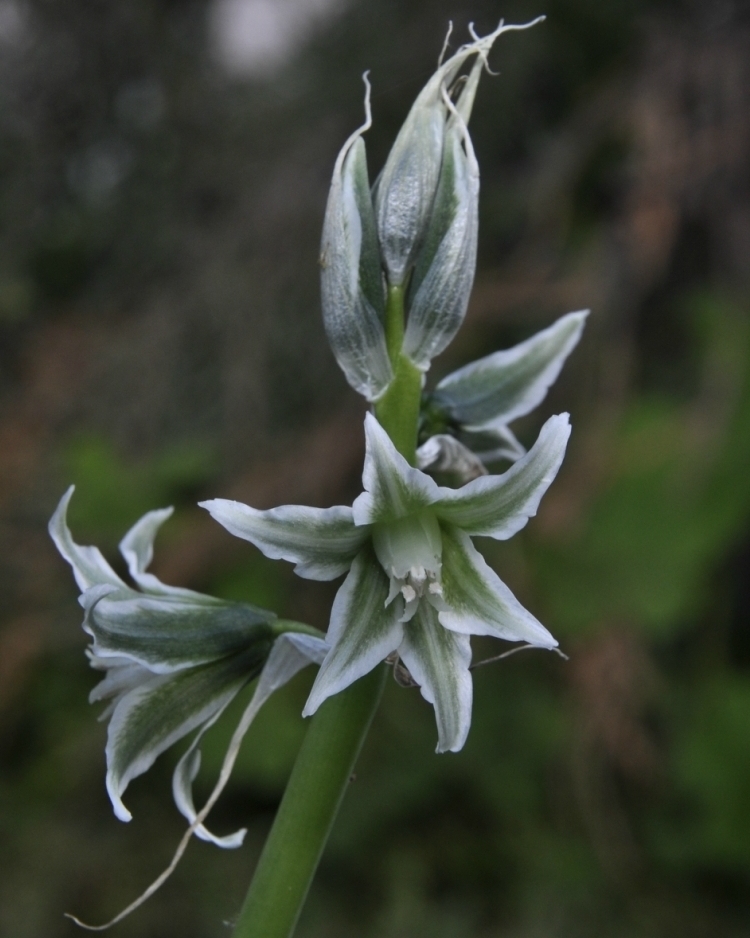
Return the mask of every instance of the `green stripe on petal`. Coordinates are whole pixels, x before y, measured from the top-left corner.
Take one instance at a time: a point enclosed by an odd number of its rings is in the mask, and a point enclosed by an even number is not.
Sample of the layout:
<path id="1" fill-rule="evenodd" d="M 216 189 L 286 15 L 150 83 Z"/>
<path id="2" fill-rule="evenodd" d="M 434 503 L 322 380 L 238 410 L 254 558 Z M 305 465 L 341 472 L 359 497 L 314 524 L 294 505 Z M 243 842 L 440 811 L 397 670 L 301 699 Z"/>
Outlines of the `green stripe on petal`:
<path id="1" fill-rule="evenodd" d="M 213 605 L 134 594 L 132 599 L 117 599 L 117 593 L 106 593 L 106 585 L 88 590 L 79 598 L 85 611 L 84 628 L 94 639 L 93 654 L 103 658 L 124 656 L 156 673 L 168 673 L 208 662 L 241 651 L 256 642 L 270 640 L 272 633 L 270 623 L 276 617 L 247 604 L 216 601 Z"/>
<path id="2" fill-rule="evenodd" d="M 442 492 L 434 480 L 419 470 L 412 467 L 396 449 L 388 435 L 372 414 L 367 414 L 365 420 L 366 452 L 363 476 L 364 492 L 355 499 L 352 508 L 354 522 L 357 526 L 393 521 L 420 510 L 436 501 Z"/>
<path id="3" fill-rule="evenodd" d="M 106 784 L 116 815 L 122 820 L 130 820 L 131 816 L 120 798 L 131 780 L 147 771 L 159 755 L 188 733 L 208 720 L 229 703 L 242 687 L 259 673 L 271 647 L 268 643 L 259 643 L 241 654 L 173 675 L 155 675 L 147 682 L 133 689 L 118 701 L 109 724 L 106 752 L 108 770 Z"/>
<path id="4" fill-rule="evenodd" d="M 544 425 L 533 448 L 506 472 L 500 475 L 483 476 L 468 483 L 460 489 L 441 488 L 441 499 L 434 507 L 438 518 L 458 526 L 471 535 L 485 535 L 501 540 L 508 539 L 525 526 L 529 518 L 535 515 L 542 497 L 555 477 L 562 462 L 570 433 L 569 419 L 567 413 L 551 417 Z"/>
<path id="5" fill-rule="evenodd" d="M 471 721 L 473 687 L 469 667 L 472 655 L 469 636 L 449 631 L 438 620 L 438 613 L 427 601 L 421 601 L 417 613 L 404 629 L 404 639 L 398 650 L 398 654 L 414 679 L 419 684 L 423 698 L 434 705 L 438 731 L 437 752 L 459 751 L 464 745 Z"/>
<path id="6" fill-rule="evenodd" d="M 295 563 L 295 573 L 304 578 L 318 580 L 331 580 L 347 571 L 354 557 L 368 536 L 368 531 L 354 526 L 351 507 L 340 506 L 324 509 L 301 506 L 283 506 L 265 511 L 257 510 L 239 502 L 222 499 L 213 499 L 199 504 L 231 533 L 252 543 L 271 559 L 282 559 Z"/>
<path id="7" fill-rule="evenodd" d="M 336 595 L 331 612 L 330 624 L 326 639 L 332 647 L 321 666 L 303 711 L 303 716 L 312 715 L 326 698 L 339 692 L 370 671 L 400 645 L 403 635 L 403 626 L 399 619 L 403 612 L 403 601 L 399 596 L 386 607 L 389 590 L 389 581 L 368 543 L 354 560 L 350 572 Z"/>
<path id="8" fill-rule="evenodd" d="M 459 529 L 443 524 L 442 582 L 444 603 L 449 608 L 438 613 L 440 623 L 446 628 L 462 634 L 488 635 L 509 641 L 522 641 L 541 647 L 552 648 L 559 644 L 537 619 L 522 606 L 473 545 L 469 536 Z"/>
<path id="9" fill-rule="evenodd" d="M 475 274 L 477 246 L 478 220 L 479 171 L 468 132 L 457 116 L 447 131 L 442 167 L 434 205 L 423 248 L 418 257 L 410 286 L 409 315 L 404 341 L 404 352 L 423 372 L 428 369 L 433 358 L 445 349 L 454 337 L 464 319 Z"/>
<path id="10" fill-rule="evenodd" d="M 539 405 L 544 398 L 550 385 L 556 380 L 565 361 L 578 343 L 589 311 L 581 311 L 564 315 L 551 326 L 512 348 L 494 353 L 463 367 L 444 378 L 437 386 L 431 397 L 432 402 L 449 415 L 451 419 L 469 429 L 482 429 L 506 424 L 528 413 Z"/>

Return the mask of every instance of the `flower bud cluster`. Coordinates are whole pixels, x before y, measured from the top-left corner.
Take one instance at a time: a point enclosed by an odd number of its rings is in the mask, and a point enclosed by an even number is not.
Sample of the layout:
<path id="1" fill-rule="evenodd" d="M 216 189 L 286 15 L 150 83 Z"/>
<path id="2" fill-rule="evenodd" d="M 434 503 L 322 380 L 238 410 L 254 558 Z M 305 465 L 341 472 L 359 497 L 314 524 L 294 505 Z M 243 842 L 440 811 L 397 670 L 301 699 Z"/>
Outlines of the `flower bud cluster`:
<path id="1" fill-rule="evenodd" d="M 320 260 L 324 325 L 333 351 L 350 385 L 370 401 L 378 400 L 393 379 L 395 360 L 403 353 L 424 373 L 433 358 L 449 344 L 463 321 L 474 279 L 477 246 L 479 170 L 467 126 L 481 73 L 493 43 L 503 31 L 527 27 L 501 25 L 492 33 L 463 46 L 437 69 L 417 98 L 398 135 L 377 182 L 370 188 L 363 133 L 372 125 L 367 77 L 366 122 L 345 143 L 336 162 L 325 215 Z M 389 349 L 386 339 L 386 304 L 390 291 L 402 292 L 407 316 L 401 349 Z M 471 62 L 468 73 L 461 72 Z"/>

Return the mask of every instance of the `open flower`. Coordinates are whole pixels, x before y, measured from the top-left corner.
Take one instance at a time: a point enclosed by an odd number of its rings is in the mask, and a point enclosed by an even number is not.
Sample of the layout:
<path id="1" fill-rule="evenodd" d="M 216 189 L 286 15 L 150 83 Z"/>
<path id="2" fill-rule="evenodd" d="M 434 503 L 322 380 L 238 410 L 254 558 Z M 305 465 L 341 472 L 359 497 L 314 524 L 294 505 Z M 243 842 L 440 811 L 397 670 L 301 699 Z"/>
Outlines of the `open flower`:
<path id="1" fill-rule="evenodd" d="M 438 751 L 460 750 L 470 727 L 472 700 L 470 635 L 487 635 L 552 649 L 558 642 L 516 599 L 475 548 L 470 537 L 481 535 L 504 541 L 525 526 L 560 467 L 570 431 L 567 413 L 553 417 L 544 425 L 533 448 L 503 475 L 481 477 L 459 489 L 442 488 L 429 476 L 406 463 L 376 419 L 369 413 L 365 419 L 366 451 L 362 493 L 349 508 L 341 505 L 326 509 L 289 505 L 263 512 L 234 501 L 215 499 L 201 504 L 230 532 L 255 544 L 268 557 L 296 562 L 295 571 L 302 577 L 327 581 L 349 571 L 333 602 L 327 641 L 331 647 L 321 666 L 303 713 L 310 716 L 328 696 L 338 693 L 395 652 L 421 688 L 422 696 L 434 705 L 438 730 Z"/>
<path id="2" fill-rule="evenodd" d="M 514 462 L 527 452 L 509 427 L 511 422 L 529 413 L 539 405 L 558 376 L 567 358 L 579 342 L 589 311 L 584 310 L 563 315 L 556 322 L 515 346 L 491 354 L 463 367 L 443 378 L 432 392 L 423 396 L 420 435 L 424 441 L 417 451 L 417 465 L 424 470 L 450 474 L 465 482 L 487 473 L 486 465 L 505 459 Z"/>
<path id="3" fill-rule="evenodd" d="M 213 725 L 239 691 L 260 674 L 259 685 L 242 721 L 236 748 L 253 717 L 266 698 L 308 662 L 320 662 L 329 648 L 321 638 L 285 631 L 294 624 L 281 622 L 274 614 L 245 603 L 225 601 L 187 589 L 168 586 L 146 570 L 152 560 L 154 535 L 172 513 L 171 508 L 148 512 L 128 532 L 119 546 L 137 590 L 121 580 L 96 547 L 76 545 L 66 524 L 67 509 L 74 490 L 72 485 L 60 501 L 49 525 L 50 534 L 61 555 L 71 566 L 82 595 L 78 599 L 84 610 L 83 627 L 93 640 L 87 652 L 93 668 L 106 672 L 104 679 L 90 692 L 90 702 L 109 701 L 102 718 L 109 717 L 106 785 L 117 818 L 128 822 L 132 816 L 121 800 L 129 781 L 147 771 L 159 755 L 191 731 L 200 731 L 175 770 L 173 789 L 178 809 L 194 824 L 196 817 L 190 785 L 198 769 L 200 754 L 196 747 L 204 731 Z M 200 825 L 195 828 L 196 835 L 224 847 L 240 846 L 245 831 L 219 839 Z"/>

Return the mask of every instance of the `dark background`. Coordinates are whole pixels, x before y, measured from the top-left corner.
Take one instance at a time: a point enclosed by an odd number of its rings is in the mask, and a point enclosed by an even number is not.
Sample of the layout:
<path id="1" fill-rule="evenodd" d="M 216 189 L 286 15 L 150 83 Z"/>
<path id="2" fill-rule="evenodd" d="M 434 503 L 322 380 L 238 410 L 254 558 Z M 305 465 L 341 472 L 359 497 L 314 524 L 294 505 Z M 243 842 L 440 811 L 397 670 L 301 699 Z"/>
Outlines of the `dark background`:
<path id="1" fill-rule="evenodd" d="M 324 627 L 334 586 L 306 583 L 224 532 L 193 505 L 200 497 L 237 497 L 256 505 L 347 503 L 360 487 L 363 404 L 347 386 L 325 343 L 319 309 L 317 245 L 332 165 L 341 142 L 362 121 L 363 69 L 371 69 L 375 125 L 366 138 L 373 178 L 414 96 L 433 70 L 450 17 L 457 45 L 472 18 L 481 32 L 545 12 L 546 24 L 500 38 L 491 60 L 501 75 L 483 79 L 471 125 L 482 174 L 479 272 L 466 324 L 452 347 L 435 363 L 429 380 L 479 355 L 521 340 L 569 310 L 592 307 L 586 334 L 545 404 L 517 429 L 527 444 L 548 414 L 570 409 L 574 429 L 568 457 L 537 518 L 510 543 L 482 545 L 501 576 L 560 640 L 570 662 L 534 651 L 476 671 L 474 724 L 463 752 L 436 757 L 434 715 L 416 692 L 389 686 L 298 930 L 300 938 L 736 938 L 750 934 L 750 325 L 750 10 L 746 2 L 623 0 L 470 0 L 194 0 L 1 0 L 0 31 L 0 934 L 9 938 L 53 938 L 78 934 L 63 911 L 101 922 L 125 905 L 165 866 L 184 827 L 169 798 L 174 752 L 127 791 L 134 822 L 117 823 L 104 792 L 104 728 L 85 699 L 96 678 L 87 667 L 73 578 L 46 538 L 46 521 L 68 483 L 77 482 L 70 522 L 78 542 L 99 544 L 110 557 L 126 528 L 146 510 L 173 503 L 178 509 L 157 542 L 155 570 L 167 581 L 256 602 Z M 214 829 L 251 828 L 244 848 L 230 853 L 196 841 L 168 886 L 112 934 L 147 938 L 228 935 L 304 728 L 299 713 L 312 675 L 305 674 L 272 700 L 248 737 L 230 788 L 213 814 Z M 222 722 L 207 745 L 197 793 L 206 794 L 232 727 Z M 498 647 L 475 639 L 477 656 Z"/>

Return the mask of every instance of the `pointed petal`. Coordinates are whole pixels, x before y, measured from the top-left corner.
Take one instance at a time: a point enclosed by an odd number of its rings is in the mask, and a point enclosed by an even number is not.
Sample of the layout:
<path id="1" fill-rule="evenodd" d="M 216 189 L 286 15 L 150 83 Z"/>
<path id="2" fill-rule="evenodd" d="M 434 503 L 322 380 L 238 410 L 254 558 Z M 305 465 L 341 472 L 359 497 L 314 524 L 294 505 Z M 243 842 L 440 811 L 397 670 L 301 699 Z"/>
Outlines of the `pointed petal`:
<path id="1" fill-rule="evenodd" d="M 528 413 L 541 403 L 549 387 L 557 378 L 566 359 L 578 343 L 589 311 L 579 311 L 562 316 L 556 323 L 513 348 L 497 352 L 470 364 L 449 375 L 440 382 L 432 396 L 432 401 L 455 421 L 470 429 L 481 429 L 505 424 Z"/>
<path id="2" fill-rule="evenodd" d="M 211 718 L 229 702 L 243 686 L 261 670 L 268 649 L 252 648 L 245 652 L 210 664 L 169 675 L 155 675 L 123 696 L 116 705 L 109 724 L 106 752 L 108 770 L 106 784 L 117 817 L 126 821 L 132 816 L 122 803 L 122 795 L 131 780 L 147 771 L 159 755 L 192 730 Z"/>
<path id="3" fill-rule="evenodd" d="M 354 561 L 347 577 L 338 592 L 333 604 L 329 629 L 326 638 L 331 648 L 319 671 L 303 712 L 303 716 L 312 715 L 326 698 L 339 692 L 370 671 L 401 644 L 404 627 L 399 619 L 403 611 L 403 603 L 399 597 L 386 606 L 389 589 L 389 580 L 378 562 L 370 545 L 366 545 Z"/>
<path id="4" fill-rule="evenodd" d="M 535 515 L 542 497 L 555 477 L 563 459 L 570 432 L 568 414 L 551 417 L 544 425 L 534 446 L 505 473 L 480 477 L 458 489 L 442 488 L 440 501 L 433 507 L 438 518 L 458 526 L 471 535 L 485 535 L 501 540 L 508 539 L 525 526 L 529 518 Z"/>
<path id="5" fill-rule="evenodd" d="M 214 499 L 199 504 L 231 533 L 252 543 L 271 559 L 282 559 L 295 563 L 295 573 L 304 578 L 318 580 L 332 580 L 348 570 L 352 560 L 368 536 L 368 531 L 354 527 L 351 508 L 344 506 L 322 509 L 303 506 L 283 506 L 265 511 L 257 510 L 239 502 L 222 499 Z"/>
<path id="6" fill-rule="evenodd" d="M 440 624 L 436 610 L 427 601 L 421 601 L 415 617 L 404 630 L 404 639 L 398 650 L 399 656 L 420 687 L 423 698 L 434 705 L 438 731 L 437 752 L 458 751 L 463 747 L 470 727 L 471 719 L 473 688 L 469 667 L 472 656 L 469 635 L 449 631 Z"/>
<path id="7" fill-rule="evenodd" d="M 370 401 L 379 397 L 393 378 L 393 373 L 387 350 L 383 323 L 385 299 L 374 213 L 370 192 L 365 147 L 361 134 L 370 127 L 369 84 L 365 75 L 367 87 L 366 109 L 367 121 L 345 143 L 336 161 L 325 214 L 321 248 L 321 287 L 324 324 L 331 348 L 350 385 Z"/>
<path id="8" fill-rule="evenodd" d="M 440 623 L 446 628 L 462 634 L 489 635 L 509 641 L 522 641 L 541 647 L 552 648 L 559 644 L 537 619 L 521 605 L 473 545 L 468 535 L 455 527 L 443 526 L 443 559 L 442 576 L 443 600 L 448 609 L 438 613 Z"/>
<path id="9" fill-rule="evenodd" d="M 247 604 L 217 601 L 211 605 L 133 593 L 132 598 L 120 599 L 114 588 L 103 585 L 84 592 L 79 599 L 85 613 L 83 627 L 94 639 L 93 654 L 103 659 L 125 657 L 155 673 L 168 673 L 208 662 L 243 650 L 254 644 L 270 642 L 272 631 L 269 623 L 276 617 Z"/>
<path id="10" fill-rule="evenodd" d="M 358 526 L 381 522 L 393 521 L 430 505 L 440 497 L 440 490 L 434 480 L 418 469 L 411 467 L 404 457 L 398 452 L 387 434 L 372 414 L 367 414 L 365 420 L 366 452 L 363 476 L 364 491 L 354 502 L 352 508 L 354 523 Z"/>
<path id="11" fill-rule="evenodd" d="M 104 558 L 98 548 L 91 546 L 80 546 L 74 542 L 66 521 L 67 509 L 75 488 L 71 485 L 61 499 L 49 523 L 48 529 L 51 537 L 61 555 L 72 567 L 77 584 L 82 591 L 94 586 L 109 584 L 126 596 L 136 593 L 120 579 Z"/>
<path id="12" fill-rule="evenodd" d="M 464 319 L 474 279 L 476 263 L 478 223 L 479 170 L 468 131 L 458 115 L 446 133 L 445 150 L 433 208 L 425 236 L 425 243 L 420 250 L 410 286 L 409 316 L 404 339 L 404 351 L 421 370 L 427 370 L 432 359 L 443 351 L 452 340 Z"/>
<path id="13" fill-rule="evenodd" d="M 247 707 L 232 738 L 217 787 L 223 788 L 233 765 L 242 739 L 262 706 L 272 693 L 287 683 L 300 670 L 311 662 L 320 664 L 329 650 L 328 644 L 322 639 L 299 633 L 283 633 L 277 640 L 262 671 L 252 698 Z M 198 733 L 188 749 L 176 766 L 173 777 L 173 795 L 178 809 L 191 825 L 196 821 L 198 813 L 195 808 L 192 791 L 192 783 L 197 775 L 200 765 L 200 751 L 197 747 L 204 732 L 216 721 L 214 717 Z M 201 823 L 195 830 L 196 837 L 228 849 L 239 847 L 243 841 L 247 829 L 242 829 L 221 838 L 214 835 Z M 219 795 L 215 790 L 213 799 Z"/>
<path id="14" fill-rule="evenodd" d="M 148 593 L 166 596 L 184 598 L 196 603 L 216 604 L 217 600 L 212 597 L 184 588 L 170 586 L 163 583 L 154 575 L 146 572 L 153 558 L 153 542 L 161 526 L 173 513 L 173 507 L 148 512 L 129 530 L 120 543 L 119 549 L 128 566 L 129 574 L 142 590 Z"/>

